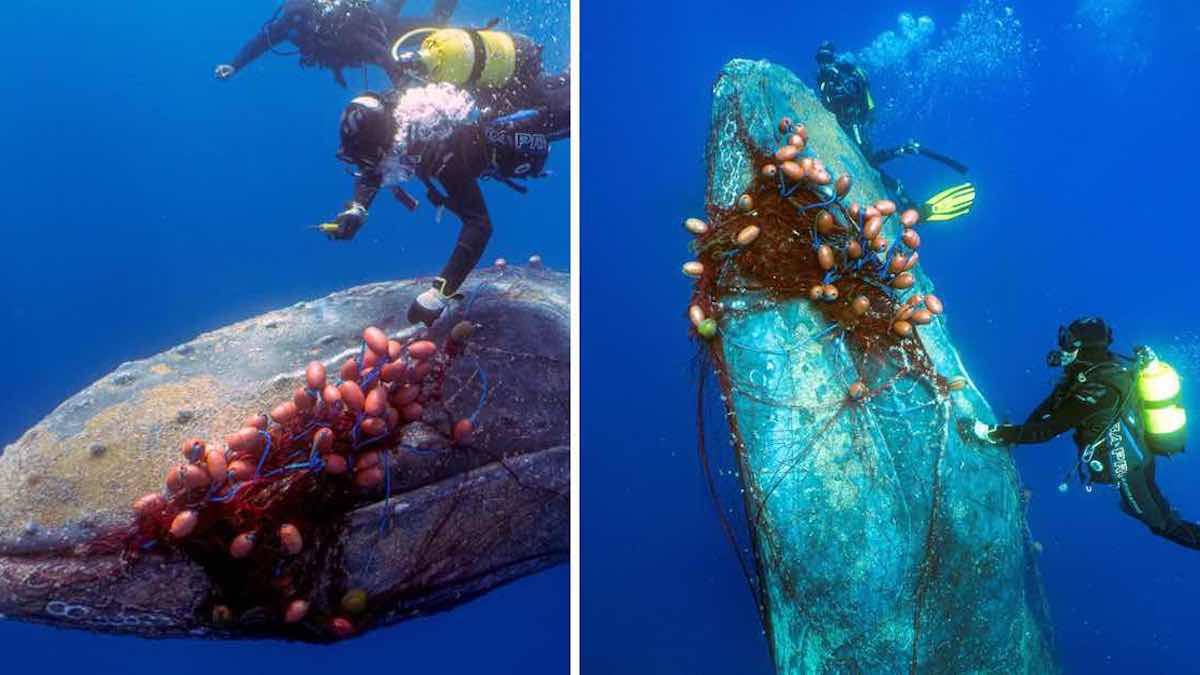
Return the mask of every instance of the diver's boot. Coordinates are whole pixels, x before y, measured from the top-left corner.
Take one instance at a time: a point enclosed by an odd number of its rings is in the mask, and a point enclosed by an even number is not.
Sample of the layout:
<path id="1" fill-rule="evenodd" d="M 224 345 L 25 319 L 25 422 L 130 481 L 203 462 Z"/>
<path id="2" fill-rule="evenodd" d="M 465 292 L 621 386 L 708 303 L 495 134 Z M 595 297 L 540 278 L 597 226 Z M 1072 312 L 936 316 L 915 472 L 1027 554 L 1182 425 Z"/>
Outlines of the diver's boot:
<path id="1" fill-rule="evenodd" d="M 410 324 L 423 323 L 430 328 L 441 316 L 452 297 L 444 295 L 443 291 L 445 284 L 445 279 L 436 279 L 432 288 L 423 292 L 415 298 L 408 311 L 407 318 Z"/>

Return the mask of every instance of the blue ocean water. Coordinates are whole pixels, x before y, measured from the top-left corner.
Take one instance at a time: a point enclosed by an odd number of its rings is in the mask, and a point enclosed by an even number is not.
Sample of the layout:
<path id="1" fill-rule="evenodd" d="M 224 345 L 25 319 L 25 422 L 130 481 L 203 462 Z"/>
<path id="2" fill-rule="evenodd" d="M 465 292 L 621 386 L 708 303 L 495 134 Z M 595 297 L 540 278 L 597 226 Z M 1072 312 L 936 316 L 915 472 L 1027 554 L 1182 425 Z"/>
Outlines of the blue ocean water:
<path id="1" fill-rule="evenodd" d="M 351 194 L 351 180 L 335 157 L 339 111 L 362 85 L 362 74 L 349 73 L 350 90 L 340 89 L 326 72 L 299 69 L 295 57 L 267 56 L 227 83 L 213 80 L 213 67 L 229 60 L 275 11 L 273 0 L 217 0 L 201 3 L 118 3 L 17 0 L 5 4 L 0 85 L 0 198 L 8 225 L 0 252 L 0 352 L 7 354 L 9 384 L 0 395 L 0 447 L 14 440 L 62 401 L 125 361 L 144 357 L 236 320 L 361 283 L 435 274 L 451 251 L 458 225 L 452 217 L 437 225 L 428 206 L 413 215 L 381 196 L 370 222 L 353 243 L 335 245 L 310 227 L 334 216 Z M 350 667 L 433 673 L 561 673 L 567 668 L 569 637 L 568 570 L 560 567 L 501 589 L 454 611 L 386 629 L 338 646 L 140 640 L 97 636 L 0 621 L 0 645 L 7 652 L 4 672 L 197 673 L 329 672 Z M 557 143 L 548 168 L 557 173 L 522 197 L 499 185 L 484 186 L 496 230 L 485 259 L 523 260 L 537 252 L 556 270 L 569 267 L 569 147 Z M 547 70 L 564 68 L 570 55 L 567 0 L 463 1 L 457 19 L 474 26 L 500 16 L 506 26 L 546 42 Z M 419 15 L 431 2 L 414 0 L 407 11 Z M 369 84 L 381 88 L 385 78 L 376 71 Z"/>
<path id="2" fill-rule="evenodd" d="M 952 224 L 924 226 L 922 261 L 947 305 L 948 324 L 971 374 L 1001 416 L 1018 422 L 1048 393 L 1055 373 L 1043 364 L 1059 325 L 1083 314 L 1102 314 L 1114 327 L 1118 349 L 1148 343 L 1181 370 L 1190 402 L 1200 401 L 1200 315 L 1194 309 L 1199 284 L 1191 267 L 1200 97 L 1193 73 L 1200 56 L 1200 13 L 1194 3 L 1121 0 L 1016 1 L 950 0 L 783 4 L 699 0 L 689 3 L 585 3 L 582 8 L 583 98 L 582 249 L 583 253 L 582 610 L 584 671 L 604 673 L 767 673 L 771 665 L 753 602 L 709 501 L 696 451 L 695 376 L 685 314 L 691 284 L 678 273 L 688 256 L 681 218 L 703 213 L 710 88 L 719 69 L 732 57 L 764 58 L 789 66 L 812 83 L 816 45 L 829 38 L 872 72 L 879 105 L 876 139 L 881 147 L 913 137 L 968 164 L 980 194 L 974 214 Z M 1119 512 L 1112 490 L 1056 492 L 1057 483 L 1074 462 L 1073 445 L 1064 438 L 1014 451 L 1022 478 L 1032 492 L 1029 526 L 1043 549 L 1040 561 L 1063 667 L 1070 673 L 1196 672 L 1200 552 L 1176 547 Z M 1159 486 L 1183 516 L 1200 520 L 1200 462 L 1193 451 L 1159 465 Z M 912 157 L 888 166 L 916 196 L 929 194 L 959 178 L 932 162 Z M 721 488 L 734 498 L 732 480 L 725 476 Z"/>

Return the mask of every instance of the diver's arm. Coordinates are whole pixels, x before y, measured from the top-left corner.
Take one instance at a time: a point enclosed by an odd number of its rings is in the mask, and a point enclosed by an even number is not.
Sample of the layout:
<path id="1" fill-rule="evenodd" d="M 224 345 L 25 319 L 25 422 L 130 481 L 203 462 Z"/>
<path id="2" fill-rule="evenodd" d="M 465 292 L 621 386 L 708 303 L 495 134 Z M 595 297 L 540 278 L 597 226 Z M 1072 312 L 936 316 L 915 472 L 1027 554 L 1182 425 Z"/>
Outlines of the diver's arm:
<path id="1" fill-rule="evenodd" d="M 227 77 L 244 68 L 258 58 L 273 46 L 287 40 L 289 29 L 285 14 L 267 24 L 249 41 L 245 44 L 229 65 L 233 70 Z"/>
<path id="2" fill-rule="evenodd" d="M 1044 443 L 1082 423 L 1100 409 L 1106 409 L 1103 405 L 1098 406 L 1095 401 L 1088 403 L 1073 395 L 1060 403 L 1055 403 L 1055 395 L 1051 395 L 1034 410 L 1023 425 L 999 425 L 989 433 L 990 437 L 994 442 L 1011 445 Z"/>
<path id="3" fill-rule="evenodd" d="M 374 171 L 368 171 L 361 174 L 355 179 L 354 192 L 354 196 L 351 204 L 356 204 L 360 206 L 365 210 L 369 209 L 373 203 L 382 185 L 382 175 Z"/>
<path id="4" fill-rule="evenodd" d="M 542 83 L 544 107 L 544 115 L 538 126 L 538 132 L 546 134 L 552 140 L 569 137 L 571 130 L 571 75 L 569 70 L 564 70 L 561 74 L 545 77 Z"/>
<path id="5" fill-rule="evenodd" d="M 345 209 L 333 220 L 338 229 L 327 233 L 331 239 L 348 240 L 353 238 L 357 232 L 365 223 L 368 217 L 369 209 L 381 187 L 382 179 L 381 175 L 374 171 L 361 174 L 355 180 L 353 199 L 345 205 Z"/>

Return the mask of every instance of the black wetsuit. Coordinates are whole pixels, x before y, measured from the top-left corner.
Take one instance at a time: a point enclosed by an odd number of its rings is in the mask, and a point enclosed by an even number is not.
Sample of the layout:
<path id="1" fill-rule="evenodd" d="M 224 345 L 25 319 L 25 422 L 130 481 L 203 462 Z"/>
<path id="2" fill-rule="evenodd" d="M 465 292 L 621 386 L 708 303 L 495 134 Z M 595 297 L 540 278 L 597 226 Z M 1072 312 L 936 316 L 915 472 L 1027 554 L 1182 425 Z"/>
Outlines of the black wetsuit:
<path id="1" fill-rule="evenodd" d="M 836 118 L 843 129 L 858 146 L 863 155 L 871 165 L 880 170 L 880 176 L 885 186 L 895 197 L 902 208 L 911 207 L 913 203 L 906 194 L 900 181 L 891 176 L 881 169 L 881 165 L 896 158 L 914 154 L 913 145 L 909 143 L 890 149 L 875 151 L 868 130 L 873 120 L 874 105 L 867 76 L 861 68 L 843 59 L 820 67 L 817 77 L 818 90 L 823 104 Z"/>
<path id="2" fill-rule="evenodd" d="M 458 0 L 436 0 L 431 16 L 403 18 L 398 15 L 406 3 L 401 0 L 286 0 L 275 15 L 241 50 L 230 64 L 237 72 L 269 50 L 273 50 L 285 43 L 291 43 L 298 50 L 302 65 L 328 68 L 342 86 L 347 86 L 342 71 L 346 68 L 357 68 L 373 64 L 383 68 L 392 76 L 396 75 L 390 55 L 391 43 L 409 30 L 420 27 L 444 25 L 456 8 Z"/>
<path id="3" fill-rule="evenodd" d="M 837 61 L 820 67 L 817 78 L 818 89 L 823 105 L 833 113 L 844 130 L 859 145 L 865 157 L 871 157 L 871 145 L 866 129 L 871 122 L 873 109 L 868 80 L 862 69 L 846 61 Z"/>
<path id="4" fill-rule="evenodd" d="M 1000 425 L 991 434 L 992 439 L 1005 444 L 1033 444 L 1045 442 L 1074 428 L 1074 439 L 1080 454 L 1079 473 L 1084 480 L 1115 485 L 1120 493 L 1122 511 L 1144 523 L 1154 533 L 1186 547 L 1200 549 L 1200 525 L 1181 519 L 1162 495 L 1155 482 L 1155 458 L 1138 440 L 1133 425 L 1120 425 L 1120 418 L 1129 413 L 1129 403 L 1135 375 L 1110 353 L 1104 352 L 1091 355 L 1081 354 L 1079 360 L 1067 367 L 1063 378 L 1055 387 L 1050 396 L 1035 409 L 1023 425 Z M 1099 471 L 1088 465 L 1093 460 L 1099 462 Z"/>
<path id="5" fill-rule="evenodd" d="M 570 130 L 570 79 L 567 73 L 543 79 L 540 85 L 524 91 L 532 98 L 507 97 L 504 109 L 454 133 L 447 139 L 431 147 L 412 148 L 410 154 L 420 156 L 420 163 L 415 169 L 416 177 L 426 186 L 428 199 L 436 206 L 444 207 L 457 216 L 462 224 L 455 249 L 439 276 L 446 281 L 441 291 L 447 296 L 452 296 L 481 259 L 492 233 L 492 223 L 479 182 L 482 178 L 495 179 L 523 191 L 523 187 L 512 180 L 541 175 L 551 142 L 568 137 Z M 358 161 L 359 173 L 355 181 L 354 202 L 369 210 L 385 178 L 372 160 Z M 508 124 L 495 124 L 494 119 L 522 109 L 534 110 L 537 116 Z M 385 96 L 385 104 L 390 107 L 398 100 L 398 93 Z M 381 148 L 370 154 L 377 157 L 387 150 Z"/>

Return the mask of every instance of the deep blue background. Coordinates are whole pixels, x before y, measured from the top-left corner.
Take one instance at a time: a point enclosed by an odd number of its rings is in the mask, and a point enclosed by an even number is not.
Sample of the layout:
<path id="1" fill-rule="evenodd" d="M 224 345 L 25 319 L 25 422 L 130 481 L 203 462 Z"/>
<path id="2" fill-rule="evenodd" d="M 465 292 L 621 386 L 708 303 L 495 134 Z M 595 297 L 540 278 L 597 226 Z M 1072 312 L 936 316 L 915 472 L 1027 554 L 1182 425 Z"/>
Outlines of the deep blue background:
<path id="1" fill-rule="evenodd" d="M 215 82 L 211 69 L 230 58 L 274 11 L 272 0 L 217 0 L 199 3 L 14 0 L 5 4 L 0 76 L 0 190 L 5 225 L 0 254 L 0 350 L 6 356 L 8 384 L 0 395 L 0 446 L 9 443 L 65 399 L 124 361 L 147 356 L 207 331 L 261 312 L 361 283 L 437 273 L 454 242 L 456 219 L 436 225 L 428 206 L 412 215 L 382 196 L 369 223 L 352 244 L 333 244 L 308 227 L 329 219 L 351 195 L 351 181 L 335 158 L 339 111 L 362 83 L 361 75 L 350 74 L 351 90 L 341 90 L 325 72 L 299 69 L 293 57 L 267 56 L 227 83 Z M 333 648 L 266 643 L 155 642 L 94 636 L 0 621 L 5 672 L 200 673 L 326 672 L 370 667 L 429 673 L 562 673 L 569 659 L 568 572 L 564 566 L 518 582 L 447 614 L 409 622 Z M 557 270 L 569 266 L 569 147 L 557 144 L 550 168 L 559 172 L 522 198 L 499 185 L 484 186 L 497 230 L 486 256 L 520 260 L 539 252 Z M 550 42 L 548 69 L 566 65 L 566 0 L 463 2 L 459 18 L 477 25 L 492 16 L 511 16 L 510 26 Z M 413 11 L 430 4 L 413 0 Z"/>
<path id="2" fill-rule="evenodd" d="M 791 67 L 812 83 L 814 47 L 825 37 L 854 50 L 894 24 L 900 11 L 931 15 L 945 32 L 967 4 L 963 1 L 784 3 L 697 0 L 687 3 L 584 3 L 582 19 L 583 500 L 583 665 L 591 673 L 766 673 L 770 664 L 752 601 L 708 501 L 695 451 L 694 384 L 685 310 L 691 286 L 678 272 L 688 253 L 680 219 L 703 213 L 704 157 L 712 83 L 723 63 L 734 57 L 766 58 Z M 1042 364 L 1059 325 L 1082 313 L 1101 313 L 1115 325 L 1117 344 L 1149 343 L 1168 355 L 1195 387 L 1200 378 L 1194 249 L 1198 92 L 1195 77 L 1200 18 L 1194 3 L 1143 2 L 1149 16 L 1121 14 L 1131 2 L 1011 2 L 1030 54 L 1028 72 L 980 82 L 943 82 L 933 111 L 919 119 L 888 120 L 881 143 L 902 141 L 910 134 L 969 163 L 981 195 L 974 215 L 949 225 L 924 227 L 922 259 L 947 305 L 949 326 L 969 369 L 1000 414 L 1021 419 L 1048 391 L 1053 373 Z M 1075 459 L 1068 439 L 1016 451 L 1021 474 L 1033 492 L 1030 526 L 1044 548 L 1041 562 L 1063 663 L 1070 673 L 1196 672 L 1200 553 L 1165 543 L 1119 512 L 1112 491 L 1056 493 L 1055 485 Z M 1200 517 L 1200 464 L 1193 453 L 1160 466 L 1160 486 L 1185 516 Z M 954 178 L 933 164 L 910 158 L 892 168 L 916 194 L 927 194 Z"/>

